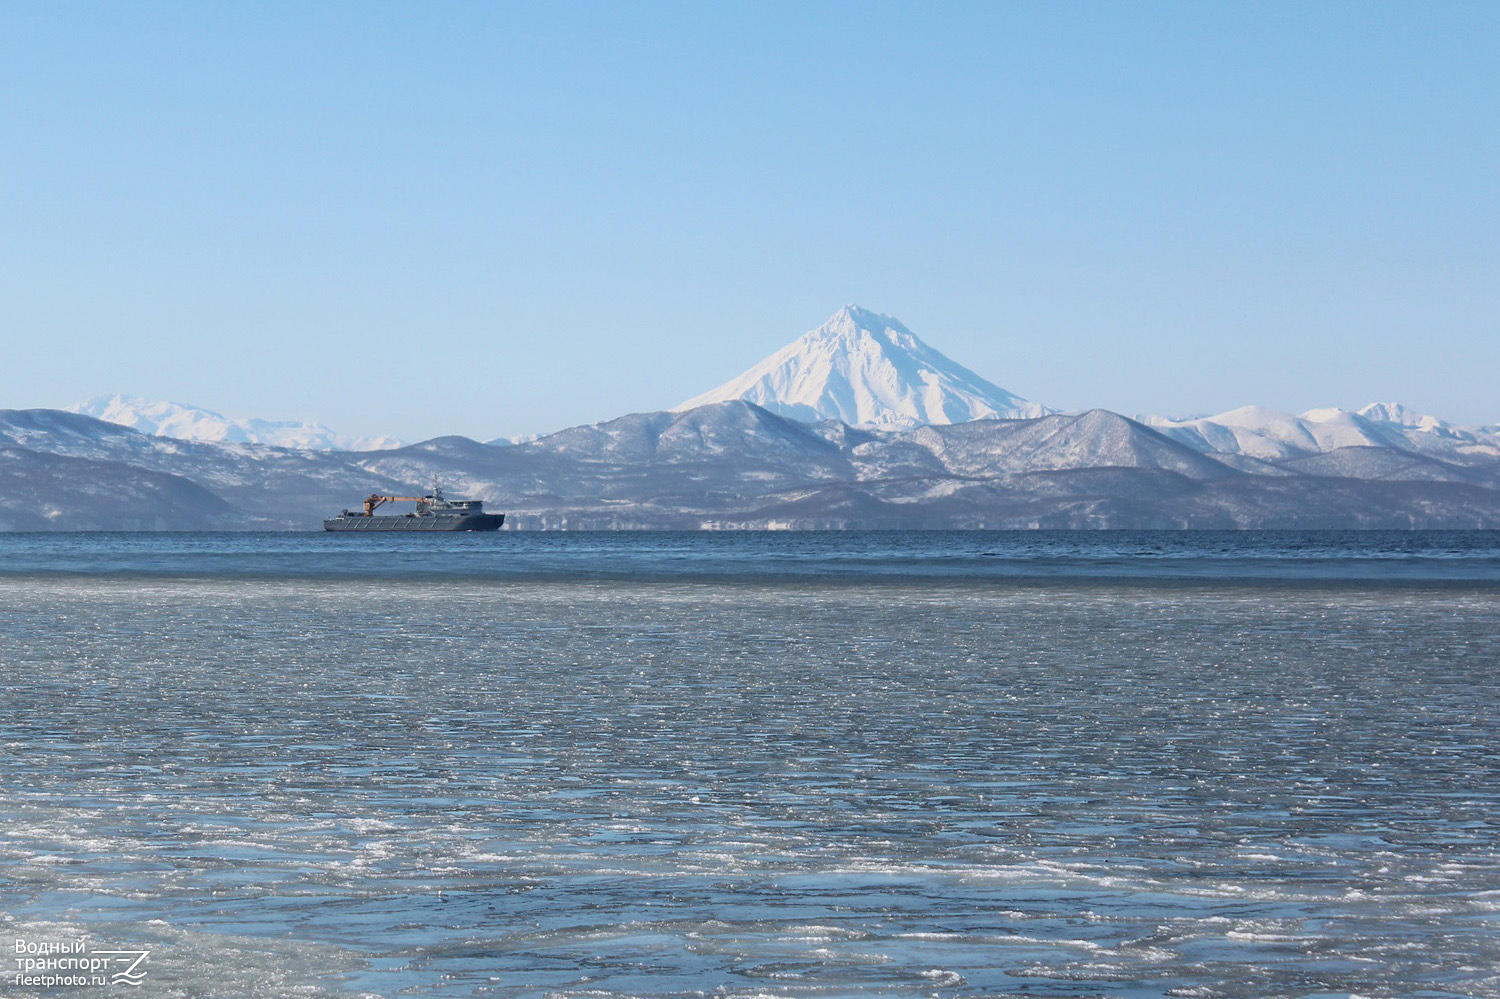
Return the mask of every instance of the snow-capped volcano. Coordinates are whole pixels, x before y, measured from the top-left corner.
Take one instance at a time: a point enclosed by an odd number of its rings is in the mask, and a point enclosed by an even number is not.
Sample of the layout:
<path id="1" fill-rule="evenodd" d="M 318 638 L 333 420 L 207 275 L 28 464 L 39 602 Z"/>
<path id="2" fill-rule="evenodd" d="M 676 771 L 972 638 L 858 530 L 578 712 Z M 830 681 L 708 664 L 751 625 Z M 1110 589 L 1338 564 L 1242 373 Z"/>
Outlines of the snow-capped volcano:
<path id="1" fill-rule="evenodd" d="M 151 435 L 187 440 L 232 443 L 256 443 L 311 450 L 380 450 L 401 447 L 404 442 L 388 436 L 363 437 L 339 434 L 320 424 L 295 421 L 271 421 L 253 418 L 235 419 L 198 407 L 172 402 L 148 400 L 126 395 L 96 397 L 66 410 L 132 428 Z"/>
<path id="2" fill-rule="evenodd" d="M 781 415 L 809 423 L 834 418 L 850 425 L 899 430 L 921 425 L 962 423 L 978 419 L 1036 418 L 1052 412 L 991 383 L 923 342 L 896 319 L 848 304 L 827 321 L 724 385 L 674 407 L 675 412 L 736 399 L 749 401 Z"/>

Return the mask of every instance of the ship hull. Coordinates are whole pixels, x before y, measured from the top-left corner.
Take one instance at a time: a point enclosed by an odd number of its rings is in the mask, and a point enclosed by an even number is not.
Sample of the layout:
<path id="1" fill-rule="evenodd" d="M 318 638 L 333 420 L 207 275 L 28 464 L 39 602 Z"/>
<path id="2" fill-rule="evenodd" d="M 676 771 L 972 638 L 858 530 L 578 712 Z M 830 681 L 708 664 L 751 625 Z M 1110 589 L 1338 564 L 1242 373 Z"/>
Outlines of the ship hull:
<path id="1" fill-rule="evenodd" d="M 493 531 L 498 529 L 504 521 L 504 514 L 471 514 L 459 516 L 427 515 L 423 516 L 369 516 L 357 515 L 336 517 L 324 521 L 324 530 L 338 532 L 430 532 Z"/>

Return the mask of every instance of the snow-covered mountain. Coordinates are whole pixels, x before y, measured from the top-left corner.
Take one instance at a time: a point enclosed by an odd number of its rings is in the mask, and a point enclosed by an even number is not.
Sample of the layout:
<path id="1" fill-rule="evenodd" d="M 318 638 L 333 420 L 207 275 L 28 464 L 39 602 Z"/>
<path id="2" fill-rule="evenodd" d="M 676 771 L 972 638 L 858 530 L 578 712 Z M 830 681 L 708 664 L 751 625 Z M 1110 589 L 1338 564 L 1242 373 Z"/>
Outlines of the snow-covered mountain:
<path id="1" fill-rule="evenodd" d="M 506 513 L 509 528 L 1046 528 L 1500 527 L 1500 427 L 1460 427 L 1394 402 L 1287 413 L 1253 405 L 1201 418 L 1125 417 L 1099 409 L 1061 415 L 1016 397 L 927 346 L 896 320 L 851 306 L 725 386 L 668 412 L 638 413 L 544 435 L 482 442 L 446 436 L 407 446 L 391 438 L 345 437 L 317 424 L 234 419 L 197 407 L 118 396 L 92 400 L 69 411 L 0 411 L 0 530 L 318 527 L 321 518 L 367 494 L 410 495 L 437 476 L 456 495 L 477 498 Z"/>
<path id="2" fill-rule="evenodd" d="M 1343 448 L 1384 448 L 1456 459 L 1500 456 L 1500 437 L 1486 430 L 1461 428 L 1396 403 L 1372 403 L 1354 411 L 1333 407 L 1313 409 L 1294 415 L 1256 406 L 1246 406 L 1213 416 L 1191 419 L 1144 416 L 1139 421 L 1200 452 L 1273 461 L 1334 451 Z"/>
<path id="3" fill-rule="evenodd" d="M 1500 457 L 1452 459 L 1387 447 L 1354 446 L 1274 461 L 1205 453 L 1122 416 L 1101 410 L 1023 420 L 980 420 L 901 431 L 858 429 L 833 421 L 808 425 L 736 399 L 683 412 L 640 413 L 548 434 L 531 443 L 500 447 L 452 436 L 379 452 L 306 451 L 257 444 L 186 441 L 151 435 L 81 415 L 48 410 L 0 411 L 0 530 L 318 528 L 322 518 L 368 494 L 410 495 L 437 476 L 453 495 L 476 498 L 507 515 L 506 528 L 638 529 L 765 528 L 1375 528 L 1500 526 Z"/>
<path id="4" fill-rule="evenodd" d="M 402 447 L 404 442 L 392 436 L 360 436 L 339 434 L 320 424 L 295 421 L 270 421 L 256 418 L 234 419 L 206 409 L 174 402 L 148 400 L 126 395 L 96 397 L 67 410 L 158 436 L 187 440 L 233 443 L 255 443 L 310 450 L 367 451 Z"/>
<path id="5" fill-rule="evenodd" d="M 1435 416 L 1419 412 L 1397 402 L 1385 403 L 1370 403 L 1356 411 L 1360 416 L 1377 423 L 1387 424 L 1404 429 L 1423 431 L 1441 436 L 1462 436 L 1469 432 Z"/>
<path id="6" fill-rule="evenodd" d="M 778 414 L 807 422 L 835 419 L 852 426 L 892 429 L 961 423 L 979 419 L 1037 418 L 1051 412 L 990 382 L 924 343 L 896 319 L 848 304 L 824 323 L 720 387 L 679 404 L 673 411 L 687 411 L 700 406 L 733 400 L 746 400 Z"/>

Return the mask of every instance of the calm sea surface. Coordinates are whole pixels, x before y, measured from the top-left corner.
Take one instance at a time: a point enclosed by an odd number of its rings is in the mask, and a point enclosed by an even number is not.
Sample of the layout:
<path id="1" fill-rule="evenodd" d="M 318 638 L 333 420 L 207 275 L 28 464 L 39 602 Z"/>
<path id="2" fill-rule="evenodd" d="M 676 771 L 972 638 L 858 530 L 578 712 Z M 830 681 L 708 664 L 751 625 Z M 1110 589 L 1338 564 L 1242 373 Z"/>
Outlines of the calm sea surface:
<path id="1" fill-rule="evenodd" d="M 447 997 L 1500 996 L 1500 533 L 890 533 L 886 534 L 516 534 L 361 537 L 314 534 L 0 534 L 0 996 Z M 15 941 L 150 952 L 140 987 L 15 985 Z"/>

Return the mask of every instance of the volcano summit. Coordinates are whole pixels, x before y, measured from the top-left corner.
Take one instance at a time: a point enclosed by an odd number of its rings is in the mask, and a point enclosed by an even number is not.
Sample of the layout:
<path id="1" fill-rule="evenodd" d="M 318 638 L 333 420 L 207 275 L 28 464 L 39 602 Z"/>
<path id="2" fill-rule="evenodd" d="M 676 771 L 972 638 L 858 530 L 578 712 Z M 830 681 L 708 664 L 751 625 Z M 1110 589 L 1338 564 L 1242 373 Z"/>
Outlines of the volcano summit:
<path id="1" fill-rule="evenodd" d="M 1053 411 L 1026 400 L 990 382 L 923 342 L 898 320 L 850 304 L 841 309 L 824 323 L 723 385 L 674 407 L 675 412 L 733 400 L 749 401 L 780 415 L 805 422 L 835 419 L 852 426 L 888 429 L 909 429 L 917 426 L 957 424 L 979 419 L 1023 419 L 1043 416 Z"/>

